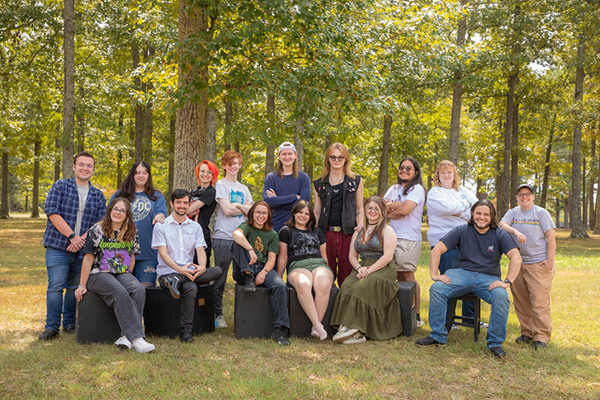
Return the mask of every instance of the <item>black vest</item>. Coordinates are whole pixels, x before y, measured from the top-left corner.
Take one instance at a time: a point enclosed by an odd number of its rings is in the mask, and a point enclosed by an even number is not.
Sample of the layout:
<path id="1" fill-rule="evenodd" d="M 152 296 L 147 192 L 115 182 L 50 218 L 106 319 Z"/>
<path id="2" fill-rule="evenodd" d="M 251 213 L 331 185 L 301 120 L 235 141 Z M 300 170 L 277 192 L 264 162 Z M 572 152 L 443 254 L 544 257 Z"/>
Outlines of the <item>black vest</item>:
<path id="1" fill-rule="evenodd" d="M 354 180 L 345 174 L 342 187 L 343 193 L 342 224 L 342 229 L 345 234 L 352 235 L 356 226 L 356 193 L 360 184 L 361 176 L 356 174 Z M 330 205 L 332 196 L 332 187 L 329 182 L 329 175 L 314 181 L 314 188 L 321 201 L 322 206 L 319 218 L 318 227 L 325 233 L 327 232 L 330 209 Z"/>

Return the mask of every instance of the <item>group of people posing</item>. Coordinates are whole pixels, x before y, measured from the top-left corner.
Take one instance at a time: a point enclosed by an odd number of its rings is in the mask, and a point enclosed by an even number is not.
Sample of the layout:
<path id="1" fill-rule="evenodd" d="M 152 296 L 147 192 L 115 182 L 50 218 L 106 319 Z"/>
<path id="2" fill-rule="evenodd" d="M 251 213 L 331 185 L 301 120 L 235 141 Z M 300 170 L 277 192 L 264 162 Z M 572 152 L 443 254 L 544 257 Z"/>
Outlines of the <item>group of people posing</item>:
<path id="1" fill-rule="evenodd" d="M 181 341 L 191 343 L 194 306 L 198 285 L 214 281 L 215 327 L 227 327 L 223 309 L 223 294 L 230 264 L 234 280 L 250 293 L 263 285 L 270 294 L 274 328 L 272 338 L 279 344 L 288 345 L 289 317 L 287 307 L 287 289 L 282 277 L 296 290 L 300 304 L 312 323 L 311 335 L 324 341 L 329 335 L 322 323 L 334 282 L 340 287 L 329 324 L 338 329 L 332 341 L 352 345 L 370 339 L 385 340 L 402 334 L 397 281 L 416 281 L 415 275 L 421 252 L 421 222 L 424 208 L 427 204 L 429 223 L 428 239 L 432 249 L 429 274 L 433 280 L 429 313 L 431 336 L 417 341 L 420 346 L 445 344 L 448 334 L 445 324 L 451 297 L 473 292 L 492 306 L 487 341 L 492 354 L 502 357 L 508 314 L 507 288 L 511 286 L 522 333 L 517 342 L 534 344 L 535 348 L 545 347 L 551 334 L 549 295 L 554 269 L 554 225 L 547 211 L 533 205 L 533 188 L 523 184 L 516 193 L 520 205 L 505 215 L 498 229 L 493 203 L 478 199 L 460 183 L 456 166 L 448 160 L 440 163 L 434 172 L 434 186 L 426 196 L 418 161 L 407 156 L 399 165 L 397 181 L 383 197 L 372 196 L 363 201 L 363 180 L 351 170 L 350 152 L 339 142 L 326 149 L 323 171 L 312 184 L 308 175 L 299 170 L 296 148 L 290 141 L 279 145 L 277 167 L 265 179 L 262 200 L 254 202 L 248 188 L 237 180 L 244 159 L 238 152 L 227 150 L 220 159 L 225 176 L 218 181 L 219 171 L 214 163 L 203 160 L 194 171 L 199 185 L 191 191 L 176 188 L 169 199 L 173 211 L 168 218 L 165 199 L 153 186 L 150 168 L 144 161 L 136 162 L 106 208 L 103 194 L 89 183 L 96 163 L 89 152 L 76 155 L 73 167 L 76 177 L 55 182 L 46 199 L 47 228 L 44 237 L 48 283 L 46 328 L 39 340 L 50 340 L 58 335 L 61 321 L 65 332 L 75 331 L 75 305 L 89 289 L 99 295 L 113 308 L 123 334 L 115 344 L 143 353 L 154 350 L 154 346 L 145 341 L 142 320 L 146 287 L 158 284 L 181 301 Z M 504 252 L 511 261 L 506 279 L 501 281 L 500 258 Z M 421 327 L 419 288 L 417 283 L 417 326 Z M 217 214 L 212 237 L 209 222 L 216 208 Z M 463 304 L 463 315 L 472 315 L 472 305 Z M 209 263 L 214 249 L 214 267 Z"/>

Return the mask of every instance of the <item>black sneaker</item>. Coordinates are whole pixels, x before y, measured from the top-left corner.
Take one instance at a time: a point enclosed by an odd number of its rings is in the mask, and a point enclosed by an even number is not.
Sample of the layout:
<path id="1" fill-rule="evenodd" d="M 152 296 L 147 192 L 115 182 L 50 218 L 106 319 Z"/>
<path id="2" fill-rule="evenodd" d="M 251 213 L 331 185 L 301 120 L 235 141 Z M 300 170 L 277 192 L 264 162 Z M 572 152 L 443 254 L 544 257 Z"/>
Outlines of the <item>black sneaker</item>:
<path id="1" fill-rule="evenodd" d="M 432 345 L 441 346 L 445 345 L 445 343 L 443 343 L 439 342 L 431 337 L 427 337 L 425 338 L 419 339 L 415 342 L 417 346 L 423 347 Z"/>
<path id="2" fill-rule="evenodd" d="M 547 347 L 547 344 L 543 342 L 539 341 L 534 341 L 533 345 L 535 350 L 539 349 L 539 348 L 543 349 Z"/>
<path id="3" fill-rule="evenodd" d="M 43 333 L 39 335 L 38 340 L 50 340 L 56 338 L 59 334 L 59 332 L 52 329 L 46 329 Z"/>
<path id="4" fill-rule="evenodd" d="M 76 326 L 74 325 L 71 325 L 63 327 L 63 331 L 66 333 L 67 333 L 71 334 L 76 332 Z"/>
<path id="5" fill-rule="evenodd" d="M 191 333 L 189 332 L 183 332 L 182 334 L 181 332 L 180 338 L 181 342 L 186 343 L 190 343 L 194 342 L 194 340 Z"/>
<path id="6" fill-rule="evenodd" d="M 246 274 L 244 282 L 244 291 L 247 292 L 255 292 L 256 289 L 256 285 L 255 280 L 252 274 Z"/>
<path id="7" fill-rule="evenodd" d="M 515 342 L 519 344 L 526 344 L 531 343 L 533 339 L 530 337 L 525 335 L 521 335 L 515 339 Z"/>
<path id="8" fill-rule="evenodd" d="M 283 328 L 275 328 L 271 335 L 272 339 L 278 343 L 278 344 L 285 345 L 290 345 L 290 341 L 288 339 L 287 334 Z"/>
<path id="9" fill-rule="evenodd" d="M 490 350 L 494 356 L 494 357 L 501 358 L 506 358 L 507 356 L 501 346 L 496 346 L 498 347 L 494 347 L 490 348 Z"/>

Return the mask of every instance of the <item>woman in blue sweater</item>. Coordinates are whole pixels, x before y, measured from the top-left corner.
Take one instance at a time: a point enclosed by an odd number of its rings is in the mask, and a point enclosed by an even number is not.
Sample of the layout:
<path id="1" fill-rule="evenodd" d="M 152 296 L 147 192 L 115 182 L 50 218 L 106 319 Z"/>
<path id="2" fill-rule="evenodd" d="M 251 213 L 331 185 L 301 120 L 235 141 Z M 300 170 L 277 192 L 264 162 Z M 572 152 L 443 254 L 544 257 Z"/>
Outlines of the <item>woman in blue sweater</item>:
<path id="1" fill-rule="evenodd" d="M 271 208 L 273 215 L 273 228 L 277 233 L 290 218 L 291 211 L 295 204 L 300 200 L 304 200 L 310 202 L 311 192 L 311 184 L 310 179 L 307 174 L 299 170 L 297 154 L 294 144 L 288 142 L 284 142 L 279 146 L 278 153 L 278 161 L 274 172 L 268 174 L 265 180 L 263 191 L 263 199 Z"/>

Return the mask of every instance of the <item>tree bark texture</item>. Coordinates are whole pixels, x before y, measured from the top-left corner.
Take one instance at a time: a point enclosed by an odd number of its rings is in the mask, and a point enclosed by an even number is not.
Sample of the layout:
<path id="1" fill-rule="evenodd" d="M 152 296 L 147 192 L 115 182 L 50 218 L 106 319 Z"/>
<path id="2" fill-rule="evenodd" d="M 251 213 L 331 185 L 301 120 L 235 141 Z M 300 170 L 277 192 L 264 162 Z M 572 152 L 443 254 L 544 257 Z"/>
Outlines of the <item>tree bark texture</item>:
<path id="1" fill-rule="evenodd" d="M 227 100 L 225 103 L 225 112 L 224 135 L 224 151 L 231 150 L 231 145 L 233 141 L 232 134 L 233 110 L 233 104 Z"/>
<path id="2" fill-rule="evenodd" d="M 207 114 L 207 131 L 206 154 L 206 159 L 210 161 L 215 162 L 216 154 L 216 141 L 217 119 L 217 112 L 215 108 L 209 106 Z"/>
<path id="3" fill-rule="evenodd" d="M 554 135 L 555 124 L 557 116 L 557 112 L 555 112 L 553 118 L 549 135 L 545 158 L 544 167 L 544 173 L 542 185 L 541 199 L 540 203 L 540 207 L 546 208 L 547 195 L 549 183 L 550 165 Z"/>
<path id="4" fill-rule="evenodd" d="M 598 184 L 598 189 L 596 192 L 596 199 L 595 208 L 593 233 L 596 234 L 600 234 L 600 155 L 599 153 L 598 172 L 597 178 Z"/>
<path id="5" fill-rule="evenodd" d="M 586 158 L 582 158 L 582 199 L 583 207 L 582 205 L 583 219 L 583 225 L 585 230 L 587 230 L 588 225 L 587 220 L 587 209 L 586 186 L 586 175 L 587 167 Z"/>
<path id="6" fill-rule="evenodd" d="M 40 160 L 39 162 L 40 155 L 41 143 L 41 139 L 37 138 L 34 144 L 34 166 L 33 171 L 32 194 L 32 208 L 30 218 L 39 218 L 39 191 L 40 169 Z"/>
<path id="7" fill-rule="evenodd" d="M 56 157 L 54 163 L 54 176 L 53 178 L 54 182 L 55 182 L 60 179 L 61 169 L 61 161 L 62 159 L 60 153 L 61 155 L 60 136 L 60 124 L 56 124 L 56 137 L 55 141 Z"/>
<path id="8" fill-rule="evenodd" d="M 208 28 L 208 19 L 203 9 L 195 6 L 193 0 L 179 0 L 179 48 L 180 60 L 178 75 L 178 85 L 180 89 L 194 80 L 202 85 L 194 84 L 194 86 L 203 86 L 199 93 L 195 88 L 193 98 L 190 97 L 183 99 L 177 112 L 174 169 L 174 188 L 185 188 L 189 190 L 197 186 L 194 170 L 199 160 L 205 159 L 206 153 L 206 131 L 207 101 L 206 87 L 208 86 L 208 73 L 206 67 L 191 64 L 192 57 L 196 59 L 204 58 L 204 54 L 198 52 L 202 47 L 192 47 L 186 44 L 186 40 L 191 35 L 198 35 Z"/>
<path id="9" fill-rule="evenodd" d="M 73 171 L 72 167 L 74 158 L 74 133 L 74 118 L 75 104 L 74 81 L 75 55 L 74 46 L 74 18 L 75 0 L 64 0 L 64 42 L 63 46 L 64 54 L 64 83 L 63 106 L 63 133 L 61 142 L 62 148 L 62 172 L 63 178 L 69 178 L 73 176 Z"/>
<path id="10" fill-rule="evenodd" d="M 511 149 L 511 176 L 510 201 L 510 207 L 513 208 L 517 206 L 515 191 L 519 184 L 518 172 L 519 154 L 519 104 L 515 101 L 514 108 L 512 128 Z"/>
<path id="11" fill-rule="evenodd" d="M 265 179 L 268 174 L 274 170 L 274 154 L 275 150 L 271 133 L 274 131 L 275 113 L 275 97 L 273 94 L 269 94 L 267 100 L 267 116 L 268 124 L 271 128 L 270 132 L 266 137 L 266 143 L 265 172 Z"/>
<path id="12" fill-rule="evenodd" d="M 176 116 L 177 115 L 173 114 L 170 119 L 169 130 L 169 153 L 168 176 L 168 188 L 166 193 L 165 198 L 167 204 L 168 212 L 171 213 L 170 197 L 173 191 L 174 183 L 174 169 L 175 171 L 174 157 L 176 134 Z"/>
<path id="13" fill-rule="evenodd" d="M 462 103 L 463 86 L 462 85 L 462 68 L 460 64 L 454 73 L 450 131 L 449 138 L 449 160 L 458 165 L 459 142 L 460 130 L 460 122 Z M 460 51 L 464 47 L 465 43 L 467 27 L 467 14 L 465 13 L 458 22 L 456 44 Z M 460 0 L 460 4 L 463 11 L 467 4 L 467 0 Z"/>
<path id="14" fill-rule="evenodd" d="M 144 106 L 143 110 L 144 112 L 144 126 L 142 140 L 142 151 L 143 159 L 150 165 L 152 165 L 153 151 L 152 139 L 153 137 L 153 103 L 150 99 Z M 155 54 L 155 49 L 151 46 L 144 49 L 144 63 L 150 63 Z M 148 82 L 146 83 L 142 82 L 142 89 L 145 94 L 148 94 L 153 88 L 152 82 Z"/>
<path id="15" fill-rule="evenodd" d="M 497 208 L 497 212 L 500 218 L 505 215 L 509 207 L 510 185 L 511 148 L 512 142 L 512 129 L 514 109 L 514 96 L 518 75 L 518 71 L 512 72 L 507 81 L 508 90 L 506 108 L 506 117 L 504 137 L 504 147 L 502 173 L 501 188 L 501 192 L 498 197 Z"/>
<path id="16" fill-rule="evenodd" d="M 577 238 L 590 238 L 585 229 L 581 216 L 581 155 L 582 127 L 579 121 L 573 131 L 572 175 L 571 194 L 569 204 L 571 211 L 571 233 L 570 237 Z M 575 87 L 575 101 L 579 109 L 583 100 L 583 87 L 585 75 L 584 66 L 584 62 L 586 50 L 586 45 L 583 36 L 579 38 L 578 48 Z"/>
<path id="17" fill-rule="evenodd" d="M 591 146 L 591 152 L 589 168 L 590 174 L 589 172 L 588 193 L 587 201 L 588 205 L 589 229 L 593 231 L 595 227 L 595 213 L 593 193 L 594 193 L 595 176 L 595 172 L 593 166 L 593 162 L 596 157 L 596 139 L 592 137 Z M 595 126 L 598 127 L 598 124 Z"/>
<path id="18" fill-rule="evenodd" d="M 378 190 L 377 192 L 378 196 L 382 196 L 385 194 L 388 187 L 389 171 L 389 158 L 390 146 L 391 130 L 393 119 L 391 115 L 385 115 L 383 123 L 382 144 L 382 148 L 379 171 L 378 184 Z"/>
<path id="19" fill-rule="evenodd" d="M 143 142 L 145 126 L 145 111 L 143 105 L 137 100 L 134 107 L 135 151 L 134 163 L 143 160 Z M 140 52 L 137 43 L 133 43 L 131 46 L 132 56 L 132 66 L 135 71 L 139 68 L 140 58 Z M 136 73 L 134 76 L 134 90 L 138 92 L 142 90 L 142 85 L 140 76 Z"/>
<path id="20" fill-rule="evenodd" d="M 9 217 L 9 187 L 8 183 L 9 171 L 9 154 L 7 149 L 3 149 L 2 158 L 2 169 L 1 180 L 2 190 L 0 198 L 0 218 L 4 219 Z"/>

